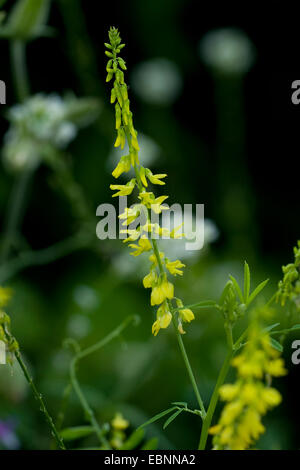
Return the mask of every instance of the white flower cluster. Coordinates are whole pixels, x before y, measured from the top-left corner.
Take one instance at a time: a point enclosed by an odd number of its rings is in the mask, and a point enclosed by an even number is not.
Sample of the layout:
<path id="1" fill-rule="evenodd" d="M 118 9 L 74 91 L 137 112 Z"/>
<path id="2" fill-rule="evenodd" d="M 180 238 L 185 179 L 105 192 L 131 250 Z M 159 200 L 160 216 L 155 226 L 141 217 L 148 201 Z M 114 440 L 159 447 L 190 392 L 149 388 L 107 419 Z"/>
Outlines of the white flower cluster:
<path id="1" fill-rule="evenodd" d="M 3 154 L 4 162 L 8 169 L 19 171 L 36 166 L 43 157 L 46 151 L 50 149 L 63 149 L 75 138 L 79 127 L 85 124 L 84 120 L 78 121 L 78 115 L 83 114 L 86 120 L 87 115 L 95 112 L 96 103 L 94 100 L 80 99 L 73 97 L 63 99 L 59 95 L 53 94 L 50 95 L 38 94 L 28 99 L 24 103 L 13 106 L 9 111 L 8 118 L 11 124 L 9 129 L 5 136 Z"/>

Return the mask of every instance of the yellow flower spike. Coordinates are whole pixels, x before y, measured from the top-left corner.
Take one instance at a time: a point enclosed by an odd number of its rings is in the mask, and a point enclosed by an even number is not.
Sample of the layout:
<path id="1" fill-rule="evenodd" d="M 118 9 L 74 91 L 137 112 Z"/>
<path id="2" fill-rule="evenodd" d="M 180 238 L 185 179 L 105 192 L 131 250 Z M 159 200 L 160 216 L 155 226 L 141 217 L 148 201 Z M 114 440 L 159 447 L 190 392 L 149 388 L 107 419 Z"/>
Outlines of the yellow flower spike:
<path id="1" fill-rule="evenodd" d="M 181 276 L 183 275 L 183 271 L 180 269 L 185 267 L 185 264 L 184 264 L 179 260 L 172 261 L 174 262 L 168 261 L 166 263 L 166 267 L 170 273 L 171 274 L 175 276 L 177 275 L 177 274 Z"/>
<path id="2" fill-rule="evenodd" d="M 113 194 L 112 197 L 122 196 L 126 196 L 131 194 L 135 186 L 135 179 L 131 179 L 126 185 L 110 185 L 110 189 L 115 190 L 117 190 L 117 193 Z"/>
<path id="3" fill-rule="evenodd" d="M 124 430 L 128 428 L 129 426 L 129 421 L 128 421 L 125 419 L 123 417 L 121 413 L 116 413 L 115 417 L 114 418 L 111 422 L 112 427 L 116 430 Z"/>
<path id="4" fill-rule="evenodd" d="M 134 256 L 138 256 L 143 253 L 151 250 L 152 246 L 148 239 L 145 237 L 143 237 L 139 239 L 138 245 L 134 244 L 130 244 L 129 246 L 130 248 L 134 248 L 136 251 L 129 253 Z"/>
<path id="5" fill-rule="evenodd" d="M 12 291 L 10 288 L 6 288 L 0 287 L 0 307 L 2 307 L 6 306 L 12 295 Z"/>
<path id="6" fill-rule="evenodd" d="M 112 177 L 113 176 L 116 178 L 118 178 L 122 173 L 127 172 L 130 170 L 131 166 L 131 162 L 130 155 L 125 155 L 127 156 L 122 156 L 119 162 L 116 167 L 112 173 Z"/>

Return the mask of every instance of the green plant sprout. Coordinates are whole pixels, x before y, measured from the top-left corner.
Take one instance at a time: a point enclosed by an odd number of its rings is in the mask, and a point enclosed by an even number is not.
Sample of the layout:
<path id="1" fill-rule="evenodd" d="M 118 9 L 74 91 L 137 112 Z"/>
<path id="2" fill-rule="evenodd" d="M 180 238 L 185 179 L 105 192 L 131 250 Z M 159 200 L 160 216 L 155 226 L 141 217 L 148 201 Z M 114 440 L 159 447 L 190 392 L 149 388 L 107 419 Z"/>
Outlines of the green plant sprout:
<path id="1" fill-rule="evenodd" d="M 270 408 L 279 404 L 281 395 L 274 389 L 267 389 L 263 384 L 264 377 L 279 376 L 285 373 L 282 361 L 278 356 L 283 347 L 270 336 L 277 333 L 271 327 L 266 332 L 254 326 L 262 320 L 249 320 L 249 326 L 236 341 L 233 336 L 233 329 L 238 320 L 246 315 L 250 306 L 267 284 L 268 280 L 262 281 L 251 293 L 251 278 L 248 263 L 244 263 L 244 285 L 242 290 L 235 278 L 231 275 L 218 302 L 204 301 L 190 305 L 186 305 L 174 295 L 174 287 L 167 276 L 171 275 L 182 275 L 185 265 L 179 260 L 170 261 L 165 254 L 159 250 L 157 236 L 167 235 L 171 238 L 177 238 L 180 226 L 170 231 L 156 223 L 151 223 L 151 210 L 160 215 L 167 208 L 161 204 L 169 197 L 164 195 L 157 197 L 148 188 L 149 184 L 164 186 L 166 174 L 153 174 L 149 168 L 144 168 L 139 160 L 138 134 L 134 126 L 127 86 L 124 79 L 125 61 L 119 55 L 125 45 L 121 41 L 119 31 L 112 26 L 109 31 L 109 42 L 105 43 L 108 60 L 107 67 L 107 82 L 113 81 L 111 93 L 111 103 L 115 105 L 115 125 L 117 132 L 115 146 L 123 149 L 127 140 L 129 154 L 122 156 L 112 175 L 116 178 L 133 168 L 136 175 L 125 184 L 111 184 L 111 189 L 115 191 L 113 197 L 130 195 L 137 189 L 137 203 L 126 210 L 119 217 L 126 228 L 142 214 L 146 214 L 146 223 L 138 225 L 135 229 L 125 228 L 120 232 L 128 234 L 125 243 L 130 242 L 129 247 L 133 249 L 131 255 L 138 256 L 144 253 L 150 253 L 150 272 L 143 279 L 143 287 L 151 289 L 151 306 L 158 306 L 155 321 L 152 326 L 152 333 L 156 336 L 161 329 L 167 329 L 172 322 L 187 372 L 199 406 L 198 410 L 189 409 L 187 403 L 175 402 L 172 407 L 158 414 L 145 423 L 142 427 L 169 415 L 164 425 L 164 429 L 170 424 L 184 411 L 198 415 L 202 421 L 199 449 L 205 449 L 209 431 L 220 394 L 228 402 L 222 414 L 219 425 L 211 430 L 215 435 L 214 443 L 217 448 L 247 449 L 264 430 L 259 417 Z M 207 409 L 205 407 L 182 338 L 185 333 L 182 325 L 195 319 L 192 309 L 212 307 L 219 311 L 223 317 L 228 350 Z M 297 266 L 293 265 L 285 269 L 285 278 L 280 284 L 278 293 L 270 299 L 266 307 L 277 297 L 282 299 L 291 298 L 296 290 L 299 295 L 299 251 L 295 252 Z M 231 365 L 237 367 L 240 378 L 230 398 L 223 385 Z M 257 364 L 252 365 L 255 370 L 247 372 L 247 357 L 253 353 Z M 250 405 L 250 384 L 257 403 L 261 400 L 261 408 Z M 240 386 L 247 399 L 234 402 Z M 235 421 L 240 417 L 238 435 L 234 435 Z M 242 353 L 234 359 L 234 354 L 243 347 Z M 261 394 L 265 396 L 265 402 L 261 398 Z M 230 414 L 232 407 L 236 410 Z M 247 337 L 247 343 L 242 344 Z M 251 359 L 248 366 L 251 369 Z"/>

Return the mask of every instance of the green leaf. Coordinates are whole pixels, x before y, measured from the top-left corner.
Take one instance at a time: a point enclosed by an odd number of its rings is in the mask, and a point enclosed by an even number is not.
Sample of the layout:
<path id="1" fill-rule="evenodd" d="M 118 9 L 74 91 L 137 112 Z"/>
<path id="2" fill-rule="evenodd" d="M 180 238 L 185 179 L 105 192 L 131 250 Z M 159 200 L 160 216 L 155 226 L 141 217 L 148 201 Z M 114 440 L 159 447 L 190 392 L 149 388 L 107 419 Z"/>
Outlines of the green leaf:
<path id="1" fill-rule="evenodd" d="M 64 440 L 69 441 L 85 437 L 94 433 L 95 432 L 93 427 L 91 426 L 80 426 L 76 427 L 72 427 L 63 429 L 60 433 L 61 436 Z"/>
<path id="2" fill-rule="evenodd" d="M 290 329 L 291 331 L 296 330 L 300 330 L 300 324 L 295 324 L 297 325 L 293 325 Z"/>
<path id="3" fill-rule="evenodd" d="M 244 303 L 244 300 L 242 292 L 240 287 L 236 279 L 231 275 L 229 275 L 230 278 L 234 285 L 236 291 L 242 303 Z"/>
<path id="4" fill-rule="evenodd" d="M 154 422 L 158 420 L 164 416 L 170 413 L 174 410 L 176 409 L 175 405 L 174 407 L 168 409 L 156 415 L 150 419 L 146 422 L 141 425 L 138 429 L 143 428 Z"/>
<path id="5" fill-rule="evenodd" d="M 244 267 L 244 303 L 247 304 L 250 291 L 250 271 L 249 266 L 245 260 Z"/>
<path id="6" fill-rule="evenodd" d="M 163 429 L 166 429 L 169 424 L 184 410 L 182 409 L 180 409 L 178 410 L 167 419 L 163 426 Z"/>
<path id="7" fill-rule="evenodd" d="M 187 402 L 172 402 L 172 405 L 183 406 L 186 408 L 187 406 Z"/>
<path id="8" fill-rule="evenodd" d="M 219 300 L 219 304 L 222 305 L 226 297 L 228 291 L 233 284 L 234 283 L 230 280 L 229 282 L 228 280 L 223 290 Z"/>
<path id="9" fill-rule="evenodd" d="M 141 450 L 156 450 L 158 446 L 158 439 L 156 438 L 152 438 L 147 441 L 146 442 L 141 448 Z"/>
<path id="10" fill-rule="evenodd" d="M 135 430 L 123 444 L 120 450 L 131 450 L 135 448 L 140 444 L 144 437 L 145 433 L 144 429 L 139 428 Z"/>
<path id="11" fill-rule="evenodd" d="M 261 282 L 254 290 L 249 297 L 247 302 L 246 303 L 248 306 L 257 296 L 264 288 L 269 281 L 269 279 L 265 279 L 267 280 Z"/>
<path id="12" fill-rule="evenodd" d="M 217 304 L 216 302 L 211 300 L 206 300 L 208 301 L 202 301 L 197 303 L 184 306 L 177 309 L 178 310 L 188 308 L 204 308 L 216 306 Z"/>
<path id="13" fill-rule="evenodd" d="M 273 324 L 263 329 L 264 334 L 265 333 L 269 332 L 275 328 L 276 327 L 280 325 L 280 323 L 277 323 Z"/>
<path id="14" fill-rule="evenodd" d="M 43 33 L 43 29 L 48 17 L 50 2 L 49 0 L 19 0 L 14 6 L 9 16 L 6 24 L 1 31 L 1 36 L 14 38 L 15 39 L 28 40 Z"/>
<path id="15" fill-rule="evenodd" d="M 271 343 L 272 347 L 280 352 L 283 352 L 283 347 L 278 341 L 273 338 L 271 338 Z"/>

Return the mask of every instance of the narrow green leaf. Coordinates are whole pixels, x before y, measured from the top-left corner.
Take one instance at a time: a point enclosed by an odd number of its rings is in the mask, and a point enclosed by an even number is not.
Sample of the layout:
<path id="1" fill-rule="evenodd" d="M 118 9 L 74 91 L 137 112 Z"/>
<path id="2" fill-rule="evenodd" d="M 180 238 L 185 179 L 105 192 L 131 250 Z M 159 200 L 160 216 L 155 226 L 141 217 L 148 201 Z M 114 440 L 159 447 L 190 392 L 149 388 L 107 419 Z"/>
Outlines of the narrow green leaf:
<path id="1" fill-rule="evenodd" d="M 167 419 L 163 426 L 163 429 L 166 429 L 169 424 L 183 411 L 183 409 L 179 409 L 181 410 L 178 410 Z"/>
<path id="2" fill-rule="evenodd" d="M 194 304 L 186 305 L 177 309 L 178 310 L 188 308 L 204 308 L 216 306 L 217 304 L 216 302 L 211 300 L 206 300 L 208 301 L 202 301 Z"/>
<path id="3" fill-rule="evenodd" d="M 231 281 L 227 281 L 227 282 L 223 290 L 219 300 L 219 304 L 222 305 L 226 296 L 228 291 L 232 285 L 234 283 Z"/>
<path id="4" fill-rule="evenodd" d="M 242 303 L 244 303 L 244 300 L 242 292 L 240 287 L 236 279 L 231 275 L 229 275 L 230 278 L 234 285 L 236 291 Z"/>
<path id="5" fill-rule="evenodd" d="M 245 260 L 244 267 L 244 303 L 246 303 L 247 304 L 250 291 L 250 271 L 249 266 Z"/>
<path id="6" fill-rule="evenodd" d="M 295 324 L 297 325 L 293 325 L 290 329 L 291 331 L 294 330 L 299 330 L 300 328 L 300 324 Z"/>
<path id="7" fill-rule="evenodd" d="M 249 297 L 247 302 L 246 303 L 248 306 L 257 296 L 264 288 L 269 281 L 269 279 L 265 279 L 267 280 L 261 282 L 254 290 Z"/>
<path id="8" fill-rule="evenodd" d="M 280 352 L 284 351 L 283 350 L 283 347 L 278 341 L 273 338 L 271 338 L 271 343 L 272 347 Z"/>
<path id="9" fill-rule="evenodd" d="M 187 402 L 172 402 L 172 405 L 182 406 L 187 407 Z"/>
<path id="10" fill-rule="evenodd" d="M 95 431 L 93 427 L 91 426 L 80 426 L 76 427 L 72 427 L 63 429 L 60 433 L 62 438 L 67 441 L 69 441 L 85 437 L 94 433 Z"/>
<path id="11" fill-rule="evenodd" d="M 275 328 L 276 327 L 280 325 L 280 323 L 277 323 L 273 324 L 263 329 L 264 334 L 265 333 L 269 332 Z"/>
<path id="12" fill-rule="evenodd" d="M 158 439 L 156 438 L 152 438 L 147 441 L 146 442 L 141 448 L 141 450 L 156 450 L 158 446 Z"/>
<path id="13" fill-rule="evenodd" d="M 43 29 L 47 20 L 49 10 L 50 2 L 49 0 L 18 0 L 11 11 L 4 29 L 4 33 L 6 33 L 10 36 L 16 39 L 28 40 L 42 33 Z"/>
<path id="14" fill-rule="evenodd" d="M 123 444 L 120 450 L 130 450 L 134 449 L 140 444 L 144 437 L 145 433 L 144 429 L 139 428 L 135 430 Z"/>
<path id="15" fill-rule="evenodd" d="M 172 412 L 172 411 L 176 409 L 175 405 L 174 407 L 168 409 L 156 415 L 140 426 L 139 427 L 138 429 L 143 428 L 154 422 L 158 420 L 164 416 Z"/>

